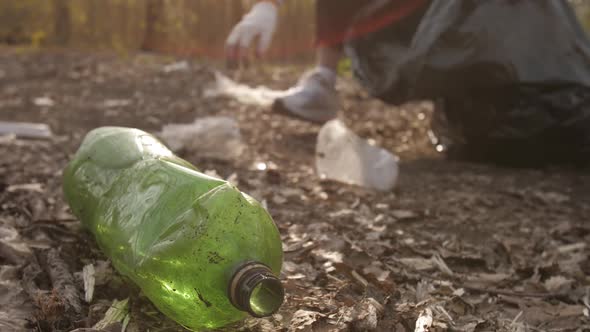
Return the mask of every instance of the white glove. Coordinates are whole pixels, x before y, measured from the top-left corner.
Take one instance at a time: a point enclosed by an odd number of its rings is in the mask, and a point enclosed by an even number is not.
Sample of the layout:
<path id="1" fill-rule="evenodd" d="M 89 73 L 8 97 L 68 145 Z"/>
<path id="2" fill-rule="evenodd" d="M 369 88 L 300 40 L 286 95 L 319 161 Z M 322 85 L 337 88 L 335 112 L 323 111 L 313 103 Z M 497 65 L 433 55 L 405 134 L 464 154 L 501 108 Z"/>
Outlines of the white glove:
<path id="1" fill-rule="evenodd" d="M 254 39 L 258 36 L 258 42 L 257 53 L 259 56 L 269 48 L 277 24 L 278 16 L 278 9 L 276 5 L 268 1 L 264 1 L 256 4 L 251 9 L 233 29 L 226 41 L 226 46 L 227 54 L 230 59 L 240 59 L 247 56 L 247 50 Z"/>

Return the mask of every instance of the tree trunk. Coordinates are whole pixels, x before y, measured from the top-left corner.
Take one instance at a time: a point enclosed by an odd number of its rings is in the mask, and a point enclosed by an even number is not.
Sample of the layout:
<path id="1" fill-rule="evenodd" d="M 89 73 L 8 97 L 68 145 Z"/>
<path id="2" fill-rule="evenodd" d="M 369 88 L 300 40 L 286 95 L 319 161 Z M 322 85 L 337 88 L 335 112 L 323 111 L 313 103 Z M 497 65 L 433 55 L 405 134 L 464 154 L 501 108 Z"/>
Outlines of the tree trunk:
<path id="1" fill-rule="evenodd" d="M 58 45 L 63 46 L 67 45 L 70 39 L 70 13 L 68 5 L 68 0 L 54 0 L 54 11 L 55 15 L 54 17 L 55 41 Z"/>
<path id="2" fill-rule="evenodd" d="M 141 46 L 141 50 L 148 51 L 153 49 L 154 45 L 154 39 L 158 34 L 158 24 L 160 21 L 160 17 L 164 10 L 164 4 L 163 0 L 147 0 L 147 5 L 145 23 L 145 35 L 144 40 Z"/>

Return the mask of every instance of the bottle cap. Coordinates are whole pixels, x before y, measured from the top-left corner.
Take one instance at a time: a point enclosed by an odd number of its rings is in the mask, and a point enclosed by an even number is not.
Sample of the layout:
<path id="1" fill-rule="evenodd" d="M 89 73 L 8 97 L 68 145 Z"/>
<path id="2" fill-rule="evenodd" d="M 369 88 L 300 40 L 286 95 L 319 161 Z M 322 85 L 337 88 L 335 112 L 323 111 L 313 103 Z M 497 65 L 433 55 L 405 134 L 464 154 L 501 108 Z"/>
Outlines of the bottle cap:
<path id="1" fill-rule="evenodd" d="M 284 290 L 280 281 L 272 272 L 268 266 L 258 262 L 248 262 L 238 268 L 230 281 L 228 290 L 230 301 L 237 309 L 248 312 L 252 316 L 257 318 L 269 316 L 273 314 L 279 309 L 283 302 L 284 298 Z"/>

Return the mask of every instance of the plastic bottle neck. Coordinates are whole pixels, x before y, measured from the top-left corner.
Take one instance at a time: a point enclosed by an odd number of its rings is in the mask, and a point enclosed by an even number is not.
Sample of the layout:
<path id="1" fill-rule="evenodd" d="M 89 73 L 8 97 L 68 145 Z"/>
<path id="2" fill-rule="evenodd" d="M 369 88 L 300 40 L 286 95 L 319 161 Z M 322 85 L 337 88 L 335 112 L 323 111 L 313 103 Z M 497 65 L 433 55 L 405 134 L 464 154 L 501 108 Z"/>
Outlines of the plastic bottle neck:
<path id="1" fill-rule="evenodd" d="M 269 316 L 276 312 L 282 304 L 284 299 L 284 290 L 280 281 L 267 266 L 258 262 L 247 262 L 239 267 L 231 279 L 228 290 L 230 301 L 239 310 L 244 311 L 255 317 L 264 317 Z"/>

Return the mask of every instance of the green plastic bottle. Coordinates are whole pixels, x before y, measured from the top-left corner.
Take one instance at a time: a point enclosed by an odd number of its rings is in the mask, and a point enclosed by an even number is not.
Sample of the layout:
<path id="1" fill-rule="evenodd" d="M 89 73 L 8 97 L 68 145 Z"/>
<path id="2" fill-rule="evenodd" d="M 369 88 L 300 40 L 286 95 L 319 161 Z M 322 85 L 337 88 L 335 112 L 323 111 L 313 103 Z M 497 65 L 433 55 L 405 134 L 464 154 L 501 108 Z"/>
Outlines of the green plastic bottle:
<path id="1" fill-rule="evenodd" d="M 225 181 L 210 177 L 197 171 L 190 163 L 176 156 L 153 136 L 138 129 L 118 127 L 102 127 L 89 132 L 76 154 L 64 172 L 64 190 L 66 199 L 73 212 L 94 235 L 99 245 L 118 271 L 136 283 L 159 310 L 188 329 L 197 330 L 221 327 L 245 318 L 248 314 L 257 317 L 267 316 L 277 311 L 283 302 L 284 292 L 278 276 L 282 265 L 282 250 L 280 236 L 275 224 L 265 209 L 252 198 Z"/>

